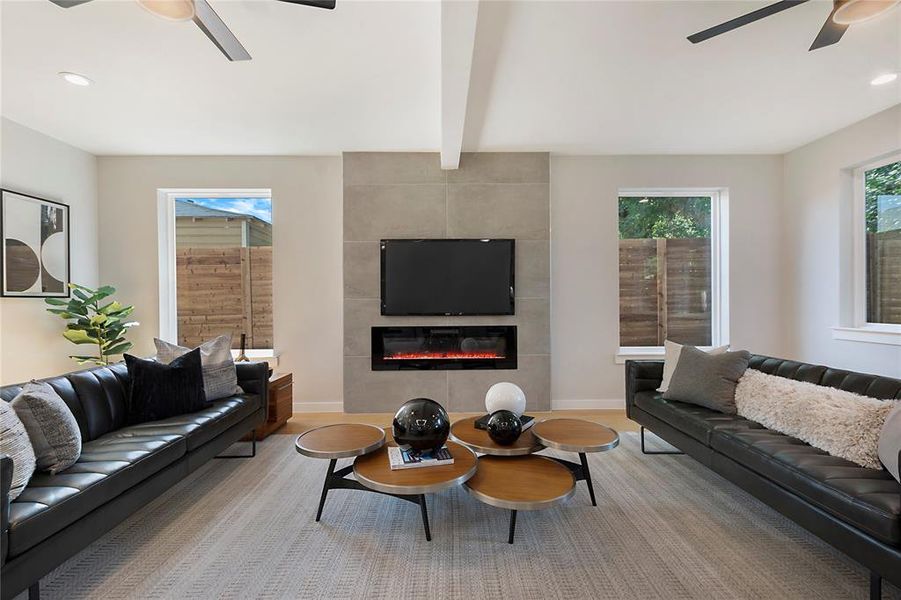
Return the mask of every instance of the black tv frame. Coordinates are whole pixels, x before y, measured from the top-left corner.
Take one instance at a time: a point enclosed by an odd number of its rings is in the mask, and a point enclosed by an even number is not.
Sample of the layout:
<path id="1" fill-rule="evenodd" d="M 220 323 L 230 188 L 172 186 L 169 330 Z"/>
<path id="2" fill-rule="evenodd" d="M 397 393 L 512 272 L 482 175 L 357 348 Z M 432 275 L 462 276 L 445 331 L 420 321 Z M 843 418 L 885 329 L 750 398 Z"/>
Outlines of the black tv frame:
<path id="1" fill-rule="evenodd" d="M 515 239 L 511 238 L 403 238 L 399 239 L 380 239 L 380 314 L 384 316 L 506 316 L 515 315 Z M 404 313 L 386 312 L 385 295 L 386 290 L 385 263 L 386 243 L 419 243 L 423 242 L 436 243 L 449 243 L 470 242 L 474 241 L 491 242 L 509 242 L 511 247 L 510 258 L 510 279 L 509 302 L 509 312 L 477 312 L 473 313 L 453 312 L 412 312 Z"/>

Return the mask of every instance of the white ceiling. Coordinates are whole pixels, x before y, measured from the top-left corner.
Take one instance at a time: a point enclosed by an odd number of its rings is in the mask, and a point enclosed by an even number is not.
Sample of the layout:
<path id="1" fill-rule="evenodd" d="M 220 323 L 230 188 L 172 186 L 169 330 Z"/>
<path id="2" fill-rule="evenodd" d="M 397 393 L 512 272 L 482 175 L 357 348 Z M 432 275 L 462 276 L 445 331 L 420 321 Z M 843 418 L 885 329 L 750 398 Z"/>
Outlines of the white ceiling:
<path id="1" fill-rule="evenodd" d="M 440 8 L 436 2 L 339 1 L 335 11 L 325 11 L 267 0 L 209 0 L 254 58 L 248 62 L 230 64 L 192 23 L 168 23 L 125 0 L 100 0 L 65 10 L 45 0 L 3 0 L 0 4 L 2 23 L 2 115 L 96 154 L 335 154 L 347 150 L 437 150 L 440 145 Z M 813 52 L 806 51 L 829 12 L 832 2 L 815 0 L 707 42 L 692 46 L 684 36 L 769 3 L 765 1 L 502 2 L 481 0 L 464 134 L 464 150 L 530 150 L 595 154 L 784 152 L 901 102 L 901 81 L 878 88 L 868 84 L 880 72 L 901 70 L 901 7 L 879 20 L 851 27 L 840 44 Z M 97 82 L 87 89 L 64 83 L 55 73 L 64 70 L 83 73 Z"/>

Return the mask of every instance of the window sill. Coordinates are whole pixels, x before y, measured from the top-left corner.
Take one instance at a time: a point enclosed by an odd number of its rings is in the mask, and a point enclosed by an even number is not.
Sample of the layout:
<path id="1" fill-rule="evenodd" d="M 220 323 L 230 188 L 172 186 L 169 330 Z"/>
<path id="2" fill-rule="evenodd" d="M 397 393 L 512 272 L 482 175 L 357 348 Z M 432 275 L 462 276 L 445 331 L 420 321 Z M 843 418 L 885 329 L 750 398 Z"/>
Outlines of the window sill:
<path id="1" fill-rule="evenodd" d="M 877 324 L 860 327 L 832 327 L 832 339 L 901 346 L 901 325 Z"/>
<path id="2" fill-rule="evenodd" d="M 663 347 L 649 347 L 647 348 L 633 347 L 628 348 L 620 348 L 615 355 L 615 364 L 623 364 L 628 360 L 663 360 L 665 355 Z"/>
<path id="3" fill-rule="evenodd" d="M 278 366 L 280 352 L 273 349 L 249 349 L 245 350 L 246 357 L 251 361 L 264 361 L 269 362 L 271 367 L 275 367 Z M 236 359 L 240 353 L 240 350 L 231 349 L 233 359 Z"/>

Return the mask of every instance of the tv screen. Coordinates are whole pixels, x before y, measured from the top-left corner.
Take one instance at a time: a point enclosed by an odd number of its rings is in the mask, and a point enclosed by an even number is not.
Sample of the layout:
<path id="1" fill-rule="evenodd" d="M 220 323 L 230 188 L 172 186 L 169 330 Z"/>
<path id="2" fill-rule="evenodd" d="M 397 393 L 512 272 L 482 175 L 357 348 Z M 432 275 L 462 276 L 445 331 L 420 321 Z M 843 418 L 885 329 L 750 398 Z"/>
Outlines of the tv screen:
<path id="1" fill-rule="evenodd" d="M 381 315 L 514 315 L 514 239 L 420 239 L 416 240 L 381 240 Z"/>

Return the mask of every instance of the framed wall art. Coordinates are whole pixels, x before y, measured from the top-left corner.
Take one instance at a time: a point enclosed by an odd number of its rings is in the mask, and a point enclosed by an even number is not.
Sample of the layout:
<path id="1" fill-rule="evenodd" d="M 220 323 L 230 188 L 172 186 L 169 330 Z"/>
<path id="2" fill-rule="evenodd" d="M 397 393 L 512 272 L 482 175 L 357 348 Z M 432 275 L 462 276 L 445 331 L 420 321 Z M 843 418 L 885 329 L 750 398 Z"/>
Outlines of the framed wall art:
<path id="1" fill-rule="evenodd" d="M 2 239 L 0 270 L 2 274 L 2 297 L 69 297 L 70 254 L 69 205 L 2 188 L 0 199 L 0 235 Z"/>

